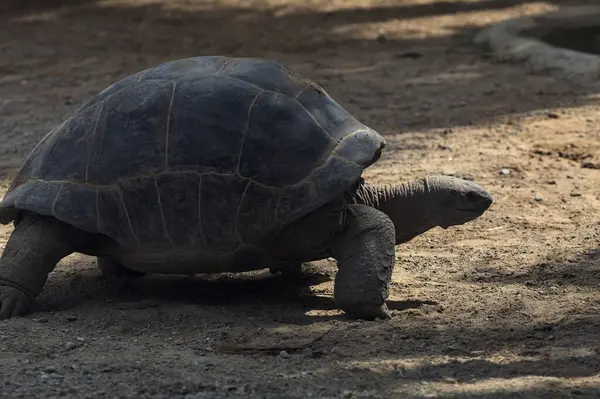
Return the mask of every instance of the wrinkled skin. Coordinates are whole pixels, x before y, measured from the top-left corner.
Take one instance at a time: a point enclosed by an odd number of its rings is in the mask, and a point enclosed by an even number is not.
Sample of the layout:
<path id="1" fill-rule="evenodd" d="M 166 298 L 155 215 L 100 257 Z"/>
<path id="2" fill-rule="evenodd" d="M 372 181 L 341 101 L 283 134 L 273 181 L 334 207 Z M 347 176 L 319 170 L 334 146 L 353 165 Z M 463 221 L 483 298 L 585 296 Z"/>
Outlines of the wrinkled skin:
<path id="1" fill-rule="evenodd" d="M 355 198 L 357 203 L 369 205 L 383 212 L 393 221 L 395 228 L 395 241 L 397 245 L 407 242 L 413 238 L 437 226 L 444 228 L 464 224 L 477 218 L 483 214 L 493 202 L 492 196 L 481 186 L 473 182 L 449 176 L 432 176 L 396 185 L 374 185 L 364 184 L 357 191 Z"/>
<path id="2" fill-rule="evenodd" d="M 395 245 L 399 245 L 407 242 L 433 228 L 438 226 L 445 229 L 451 226 L 461 225 L 477 218 L 483 214 L 493 202 L 492 196 L 481 186 L 473 182 L 449 176 L 432 176 L 395 185 L 373 185 L 367 183 L 360 185 L 354 196 L 354 202 L 370 206 L 383 212 L 391 219 L 395 228 Z M 301 262 L 288 262 L 274 265 L 270 269 L 272 273 L 281 272 L 288 276 L 292 277 L 301 273 Z"/>

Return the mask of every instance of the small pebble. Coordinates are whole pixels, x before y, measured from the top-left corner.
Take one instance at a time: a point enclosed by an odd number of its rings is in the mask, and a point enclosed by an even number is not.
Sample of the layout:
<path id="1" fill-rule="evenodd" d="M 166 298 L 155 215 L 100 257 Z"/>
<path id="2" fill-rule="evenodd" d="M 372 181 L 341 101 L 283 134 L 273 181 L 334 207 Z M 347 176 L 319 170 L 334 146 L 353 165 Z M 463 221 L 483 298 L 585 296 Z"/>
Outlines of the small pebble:
<path id="1" fill-rule="evenodd" d="M 66 342 L 64 346 L 66 350 L 71 350 L 75 348 L 76 348 L 76 344 L 72 342 L 68 341 L 69 342 Z"/>
<path id="2" fill-rule="evenodd" d="M 44 317 L 39 317 L 41 318 L 36 319 L 37 322 L 42 323 L 48 323 L 48 318 Z"/>
<path id="3" fill-rule="evenodd" d="M 281 352 L 280 350 L 279 357 L 284 358 L 289 358 L 289 356 L 290 356 L 288 352 L 284 350 L 282 350 Z"/>
<path id="4" fill-rule="evenodd" d="M 448 171 L 443 171 L 442 174 L 446 176 L 456 176 L 456 171 L 450 170 L 446 170 Z"/>
<path id="5" fill-rule="evenodd" d="M 67 315 L 66 318 L 67 321 L 75 321 L 79 318 L 75 315 Z"/>
<path id="6" fill-rule="evenodd" d="M 121 382 L 117 384 L 115 388 L 117 395 L 121 397 L 125 397 L 130 396 L 133 392 L 132 388 L 128 384 Z"/>
<path id="7" fill-rule="evenodd" d="M 384 33 L 379 33 L 377 37 L 377 42 L 382 44 L 387 42 L 387 38 Z"/>
<path id="8" fill-rule="evenodd" d="M 536 194 L 535 197 L 535 201 L 540 202 L 544 199 L 543 198 L 540 194 Z"/>
<path id="9" fill-rule="evenodd" d="M 504 168 L 499 171 L 499 173 L 502 175 L 508 175 L 512 172 L 509 169 L 505 168 Z"/>
<path id="10" fill-rule="evenodd" d="M 600 163 L 596 162 L 583 162 L 581 166 L 583 167 L 581 168 L 592 169 L 600 169 Z"/>

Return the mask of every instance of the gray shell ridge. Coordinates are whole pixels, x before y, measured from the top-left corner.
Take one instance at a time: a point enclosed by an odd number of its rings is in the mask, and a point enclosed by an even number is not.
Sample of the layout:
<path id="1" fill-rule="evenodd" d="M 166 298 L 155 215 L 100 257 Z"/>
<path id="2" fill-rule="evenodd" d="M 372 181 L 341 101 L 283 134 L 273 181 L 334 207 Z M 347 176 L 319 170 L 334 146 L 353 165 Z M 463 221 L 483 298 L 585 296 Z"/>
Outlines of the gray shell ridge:
<path id="1" fill-rule="evenodd" d="M 66 121 L 43 138 L 26 159 L 0 205 L 0 222 L 9 223 L 20 209 L 55 217 L 80 229 L 109 236 L 128 248 L 155 244 L 181 246 L 200 246 L 216 252 L 236 250 L 242 243 L 259 247 L 269 241 L 280 227 L 307 214 L 340 195 L 359 179 L 364 169 L 377 160 L 385 144 L 383 137 L 356 120 L 318 86 L 295 75 L 279 62 L 253 58 L 198 57 L 169 62 L 134 74 L 105 89 L 82 106 Z"/>

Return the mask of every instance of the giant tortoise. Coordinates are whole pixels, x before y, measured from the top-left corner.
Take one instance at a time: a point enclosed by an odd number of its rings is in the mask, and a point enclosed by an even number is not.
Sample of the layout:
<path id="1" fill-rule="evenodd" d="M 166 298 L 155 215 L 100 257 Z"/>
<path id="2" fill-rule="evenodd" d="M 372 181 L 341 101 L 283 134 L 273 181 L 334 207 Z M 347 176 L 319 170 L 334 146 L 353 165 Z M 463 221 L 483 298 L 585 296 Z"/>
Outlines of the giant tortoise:
<path id="1" fill-rule="evenodd" d="M 0 222 L 15 224 L 0 261 L 0 319 L 29 313 L 49 274 L 63 257 L 75 252 L 95 256 L 103 273 L 123 276 L 150 273 L 191 274 L 250 271 L 259 269 L 292 270 L 303 262 L 332 257 L 339 262 L 334 291 L 335 304 L 351 317 L 367 319 L 391 317 L 386 303 L 395 257 L 395 247 L 434 227 L 463 224 L 482 215 L 492 202 L 492 196 L 478 184 L 453 177 L 433 176 L 394 185 L 370 185 L 362 179 L 363 170 L 378 160 L 386 143 L 382 136 L 353 117 L 318 85 L 292 72 L 279 62 L 264 59 L 203 56 L 168 62 L 142 71 L 118 81 L 83 104 L 71 117 L 44 137 L 26 159 L 0 205 Z"/>

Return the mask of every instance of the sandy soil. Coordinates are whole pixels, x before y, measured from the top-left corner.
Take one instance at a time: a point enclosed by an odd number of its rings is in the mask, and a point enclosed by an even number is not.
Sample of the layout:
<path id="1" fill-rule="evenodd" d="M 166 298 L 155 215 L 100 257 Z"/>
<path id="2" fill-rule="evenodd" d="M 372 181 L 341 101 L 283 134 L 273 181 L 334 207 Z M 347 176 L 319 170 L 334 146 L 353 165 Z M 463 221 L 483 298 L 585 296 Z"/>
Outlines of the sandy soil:
<path id="1" fill-rule="evenodd" d="M 399 248 L 390 301 L 394 319 L 384 322 L 349 321 L 332 303 L 332 283 L 336 265 L 324 261 L 307 266 L 305 278 L 292 282 L 266 274 L 185 278 L 153 276 L 116 286 L 105 283 L 89 257 L 72 256 L 61 262 L 51 277 L 33 315 L 0 323 L 0 398 L 106 398 L 110 397 L 163 398 L 354 398 L 599 398 L 600 394 L 600 260 L 598 226 L 600 203 L 600 96 L 546 76 L 527 74 L 520 66 L 492 63 L 487 54 L 471 44 L 472 35 L 485 24 L 518 15 L 541 13 L 574 1 L 460 0 L 399 0 L 143 1 L 43 1 L 4 1 L 0 13 L 0 171 L 7 180 L 36 142 L 92 95 L 119 78 L 160 62 L 198 54 L 275 57 L 316 81 L 360 119 L 385 135 L 389 143 L 384 157 L 366 173 L 372 181 L 393 182 L 429 174 L 450 173 L 474 179 L 492 192 L 496 202 L 482 218 L 463 227 L 432 231 Z M 0 249 L 11 231 L 7 225 L 0 230 Z"/>

